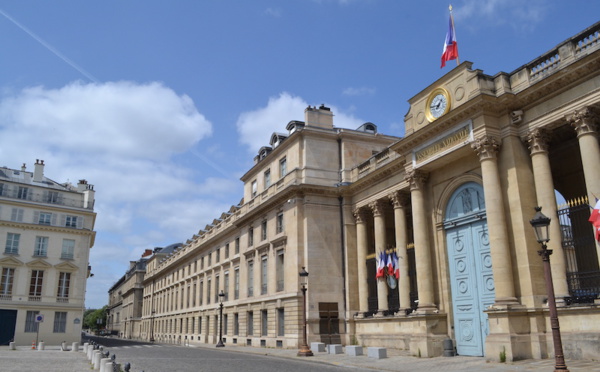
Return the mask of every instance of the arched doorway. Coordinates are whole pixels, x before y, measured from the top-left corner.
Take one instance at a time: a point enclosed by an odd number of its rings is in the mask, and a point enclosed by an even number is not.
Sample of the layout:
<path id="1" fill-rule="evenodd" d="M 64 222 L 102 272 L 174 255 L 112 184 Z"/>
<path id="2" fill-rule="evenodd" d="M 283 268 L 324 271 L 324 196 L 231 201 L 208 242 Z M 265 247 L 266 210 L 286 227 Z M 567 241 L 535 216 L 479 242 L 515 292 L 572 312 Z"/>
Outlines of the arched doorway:
<path id="1" fill-rule="evenodd" d="M 495 299 L 495 290 L 486 217 L 483 189 L 478 183 L 470 182 L 462 185 L 453 193 L 447 205 L 445 213 L 444 226 L 446 233 L 454 319 L 454 327 L 457 351 L 458 355 L 484 356 L 485 339 L 489 331 L 488 317 L 483 311 L 489 306 L 493 304 Z"/>

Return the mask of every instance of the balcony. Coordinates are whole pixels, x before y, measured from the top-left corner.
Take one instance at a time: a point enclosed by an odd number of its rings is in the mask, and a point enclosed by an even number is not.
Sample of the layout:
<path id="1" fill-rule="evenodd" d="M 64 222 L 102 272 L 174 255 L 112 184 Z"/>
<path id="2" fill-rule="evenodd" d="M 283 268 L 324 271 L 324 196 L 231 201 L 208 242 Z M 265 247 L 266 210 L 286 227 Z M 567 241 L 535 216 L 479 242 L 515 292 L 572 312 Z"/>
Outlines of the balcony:
<path id="1" fill-rule="evenodd" d="M 0 301 L 12 301 L 12 295 L 10 294 L 0 294 Z"/>
<path id="2" fill-rule="evenodd" d="M 41 296 L 29 296 L 28 299 L 28 301 L 33 302 L 41 302 Z"/>
<path id="3" fill-rule="evenodd" d="M 69 302 L 69 298 L 67 297 L 57 297 L 57 301 L 55 302 L 60 303 L 67 303 Z"/>
<path id="4" fill-rule="evenodd" d="M 75 194 L 79 197 L 75 198 L 69 197 L 61 197 L 57 199 L 49 199 L 45 193 L 41 192 L 36 193 L 30 188 L 25 196 L 19 194 L 15 192 L 9 192 L 9 190 L 4 190 L 0 191 L 0 197 L 32 202 L 78 208 L 87 209 L 93 209 L 93 203 L 90 203 L 86 206 L 84 205 L 83 196 L 79 194 Z M 74 194 L 69 192 L 68 196 L 72 196 Z"/>

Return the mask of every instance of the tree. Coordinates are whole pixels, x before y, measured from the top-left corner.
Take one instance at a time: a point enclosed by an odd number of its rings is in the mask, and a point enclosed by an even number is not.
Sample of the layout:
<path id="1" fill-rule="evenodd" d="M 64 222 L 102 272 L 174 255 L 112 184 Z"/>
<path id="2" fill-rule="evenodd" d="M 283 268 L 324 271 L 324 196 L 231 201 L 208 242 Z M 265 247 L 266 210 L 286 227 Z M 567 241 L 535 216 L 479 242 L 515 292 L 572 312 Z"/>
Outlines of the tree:
<path id="1" fill-rule="evenodd" d="M 84 313 L 84 327 L 94 331 L 98 331 L 106 326 L 106 318 L 107 306 L 102 307 L 104 308 L 98 309 L 87 309 Z"/>

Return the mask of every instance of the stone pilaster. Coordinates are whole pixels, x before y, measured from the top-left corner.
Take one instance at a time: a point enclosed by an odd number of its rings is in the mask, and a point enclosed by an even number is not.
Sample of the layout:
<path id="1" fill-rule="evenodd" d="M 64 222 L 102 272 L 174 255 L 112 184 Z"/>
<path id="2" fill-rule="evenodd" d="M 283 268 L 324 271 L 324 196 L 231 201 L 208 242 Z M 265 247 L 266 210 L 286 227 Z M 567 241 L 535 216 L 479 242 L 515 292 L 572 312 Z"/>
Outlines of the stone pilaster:
<path id="1" fill-rule="evenodd" d="M 580 149 L 583 168 L 588 197 L 590 204 L 594 202 L 596 197 L 600 197 L 600 147 L 598 141 L 598 114 L 590 108 L 584 108 L 567 115 L 566 119 L 576 131 Z"/>
<path id="2" fill-rule="evenodd" d="M 431 249 L 429 241 L 429 225 L 427 217 L 425 202 L 424 189 L 425 184 L 428 178 L 428 173 L 413 170 L 407 173 L 406 178 L 410 185 L 412 205 L 413 226 L 414 236 L 415 256 L 417 276 L 417 285 L 419 301 L 418 306 L 418 312 L 426 312 L 435 310 L 432 270 L 431 253 Z"/>
<path id="3" fill-rule="evenodd" d="M 562 239 L 560 227 L 560 222 L 557 217 L 557 206 L 548 151 L 550 136 L 546 130 L 540 129 L 536 129 L 528 134 L 528 141 L 531 155 L 537 200 L 537 204 L 542 207 L 544 215 L 551 216 L 552 221 L 549 227 L 550 239 L 547 245 L 553 251 L 551 268 L 557 301 L 569 295 L 566 276 L 566 259 L 562 245 Z"/>
<path id="4" fill-rule="evenodd" d="M 490 136 L 485 136 L 474 141 L 471 146 L 476 152 L 480 160 L 486 207 L 486 212 L 490 241 L 490 246 L 495 286 L 496 306 L 516 304 L 515 290 L 511 255 L 508 238 L 508 233 L 504 203 L 498 167 L 497 154 L 500 148 L 500 143 L 494 138 Z"/>

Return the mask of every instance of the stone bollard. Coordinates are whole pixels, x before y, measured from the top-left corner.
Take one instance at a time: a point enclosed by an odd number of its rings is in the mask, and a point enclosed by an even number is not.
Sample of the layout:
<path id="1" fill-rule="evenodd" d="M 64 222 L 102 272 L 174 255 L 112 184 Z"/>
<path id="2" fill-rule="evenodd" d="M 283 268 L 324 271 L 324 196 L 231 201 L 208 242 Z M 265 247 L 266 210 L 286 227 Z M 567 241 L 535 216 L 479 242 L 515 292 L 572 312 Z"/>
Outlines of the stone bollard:
<path id="1" fill-rule="evenodd" d="M 64 340 L 61 344 L 61 350 L 63 351 L 67 351 L 67 345 L 65 341 Z"/>
<path id="2" fill-rule="evenodd" d="M 93 368 L 94 370 L 98 370 L 100 367 L 100 361 L 102 357 L 102 353 L 98 350 L 97 349 L 94 353 L 93 360 Z"/>
<path id="3" fill-rule="evenodd" d="M 16 347 L 15 342 L 10 342 L 9 345 L 9 350 L 16 350 Z"/>
<path id="4" fill-rule="evenodd" d="M 72 344 L 72 348 L 71 351 L 75 352 L 79 351 L 79 342 L 73 342 Z"/>
<path id="5" fill-rule="evenodd" d="M 91 354 L 93 350 L 93 349 L 92 345 L 88 345 L 87 351 L 86 353 L 87 359 L 91 361 Z"/>
<path id="6" fill-rule="evenodd" d="M 39 342 L 38 346 L 38 350 L 44 350 L 45 347 L 44 342 L 45 341 L 40 341 L 42 342 Z"/>
<path id="7" fill-rule="evenodd" d="M 113 371 L 106 368 L 106 364 L 112 361 L 111 360 L 110 358 L 102 358 L 100 361 L 100 369 L 99 367 L 100 372 L 113 372 Z"/>
<path id="8" fill-rule="evenodd" d="M 105 364 L 105 371 L 109 372 L 113 372 L 114 368 L 113 369 L 114 363 L 111 361 L 110 361 Z"/>

